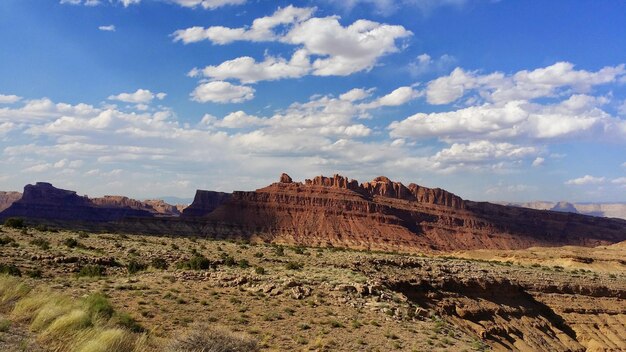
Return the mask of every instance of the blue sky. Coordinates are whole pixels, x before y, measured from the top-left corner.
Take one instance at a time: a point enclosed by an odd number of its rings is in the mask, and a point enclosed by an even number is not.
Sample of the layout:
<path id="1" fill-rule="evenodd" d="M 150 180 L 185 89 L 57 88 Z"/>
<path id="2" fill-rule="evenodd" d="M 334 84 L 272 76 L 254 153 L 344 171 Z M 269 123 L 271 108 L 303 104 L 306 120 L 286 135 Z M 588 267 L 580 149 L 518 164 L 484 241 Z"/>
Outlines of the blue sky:
<path id="1" fill-rule="evenodd" d="M 256 189 L 275 181 L 283 170 L 298 180 L 321 174 L 341 173 L 364 182 L 380 174 L 404 182 L 444 188 L 469 199 L 519 201 L 542 200 L 598 201 L 626 201 L 626 37 L 626 2 L 618 1 L 360 0 L 287 1 L 247 0 L 3 0 L 0 7 L 0 190 L 20 190 L 26 182 L 45 181 L 89 195 L 122 194 L 140 198 L 168 195 L 191 197 L 197 188 L 228 191 Z"/>

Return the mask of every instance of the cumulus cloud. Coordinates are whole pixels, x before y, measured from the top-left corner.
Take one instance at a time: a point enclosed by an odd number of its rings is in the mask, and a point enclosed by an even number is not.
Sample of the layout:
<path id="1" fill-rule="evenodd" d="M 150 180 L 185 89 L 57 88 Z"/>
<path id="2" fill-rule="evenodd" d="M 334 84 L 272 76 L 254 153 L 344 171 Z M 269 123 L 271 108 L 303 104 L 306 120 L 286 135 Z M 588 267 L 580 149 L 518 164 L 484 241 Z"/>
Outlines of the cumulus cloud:
<path id="1" fill-rule="evenodd" d="M 568 180 L 564 183 L 567 185 L 596 185 L 604 183 L 606 179 L 605 177 L 596 177 L 589 175 L 585 175 L 585 176 L 578 178 Z"/>
<path id="2" fill-rule="evenodd" d="M 240 103 L 254 98 L 255 89 L 250 87 L 231 84 L 231 83 L 223 81 L 214 81 L 201 84 L 191 93 L 192 100 L 203 103 L 209 102 L 224 103 Z"/>
<path id="3" fill-rule="evenodd" d="M 408 67 L 410 74 L 415 77 L 421 76 L 425 74 L 432 73 L 440 73 L 449 69 L 455 64 L 456 60 L 453 56 L 446 54 L 442 55 L 438 58 L 432 58 L 429 54 L 424 53 L 416 57 L 415 61 L 411 62 Z"/>
<path id="4" fill-rule="evenodd" d="M 21 100 L 22 98 L 16 95 L 6 95 L 0 94 L 0 104 L 12 104 L 17 102 Z"/>
<path id="5" fill-rule="evenodd" d="M 451 162 L 452 161 L 461 161 L 465 162 L 490 160 L 499 159 L 517 159 L 536 154 L 539 151 L 534 147 L 526 147 L 515 145 L 508 143 L 494 143 L 487 141 L 476 141 L 464 144 L 453 143 L 450 147 L 437 152 L 433 158 L 434 160 Z"/>
<path id="6" fill-rule="evenodd" d="M 542 166 L 545 162 L 545 158 L 541 157 L 537 157 L 532 163 L 533 168 L 534 167 L 537 167 Z"/>
<path id="7" fill-rule="evenodd" d="M 611 179 L 611 183 L 619 185 L 625 185 L 626 187 L 626 177 L 618 177 L 620 178 L 616 178 L 612 180 Z"/>
<path id="8" fill-rule="evenodd" d="M 389 126 L 391 137 L 414 138 L 433 137 L 449 141 L 477 138 L 486 139 L 508 139 L 513 138 L 537 140 L 565 139 L 570 138 L 609 139 L 619 141 L 626 137 L 626 121 L 611 116 L 598 107 L 603 104 L 604 99 L 581 95 L 575 95 L 562 102 L 550 105 L 543 105 L 521 100 L 512 101 L 502 104 L 487 103 L 452 111 L 432 113 L 418 113 L 403 120 L 392 122 Z"/>
<path id="9" fill-rule="evenodd" d="M 574 69 L 574 64 L 567 62 L 558 62 L 550 66 L 529 71 L 524 69 L 510 76 L 500 72 L 482 75 L 475 71 L 467 71 L 457 67 L 447 76 L 440 77 L 428 83 L 426 94 L 428 102 L 435 105 L 448 104 L 458 100 L 470 91 L 476 90 L 481 99 L 495 103 L 516 100 L 528 100 L 543 97 L 555 97 L 564 89 L 568 89 L 576 93 L 586 93 L 594 86 L 614 82 L 626 74 L 626 70 L 623 64 L 616 66 L 607 66 L 595 72 Z"/>
<path id="10" fill-rule="evenodd" d="M 266 80 L 276 80 L 286 78 L 296 78 L 304 76 L 310 72 L 310 63 L 307 54 L 304 50 L 297 50 L 289 61 L 278 57 L 266 56 L 263 62 L 257 62 L 251 57 L 246 56 L 226 61 L 216 66 L 208 66 L 201 70 L 195 69 L 190 72 L 190 76 L 196 76 L 200 73 L 204 76 L 216 80 L 237 79 L 244 83 L 253 83 Z"/>
<path id="11" fill-rule="evenodd" d="M 112 32 L 116 31 L 116 29 L 115 25 L 102 25 L 104 26 L 99 26 L 98 29 L 102 31 L 107 31 Z"/>
<path id="12" fill-rule="evenodd" d="M 396 41 L 412 35 L 410 31 L 399 25 L 391 25 L 365 20 L 358 20 L 348 26 L 341 25 L 337 16 L 319 18 L 312 16 L 316 8 L 299 8 L 291 6 L 280 8 L 272 15 L 255 19 L 250 27 L 232 28 L 216 26 L 206 28 L 194 27 L 175 31 L 172 35 L 175 41 L 180 41 L 186 44 L 206 40 L 218 45 L 228 44 L 234 41 L 273 42 L 280 42 L 297 46 L 296 51 L 289 61 L 283 58 L 268 56 L 261 63 L 250 57 L 241 57 L 223 62 L 219 65 L 212 65 L 205 68 L 192 70 L 192 76 L 201 73 L 208 78 L 222 80 L 237 79 L 243 82 L 256 82 L 262 80 L 271 80 L 300 77 L 310 74 L 321 76 L 344 76 L 373 68 L 382 56 L 399 51 Z"/>
<path id="13" fill-rule="evenodd" d="M 110 100 L 115 100 L 128 103 L 141 104 L 146 104 L 150 103 L 154 99 L 162 100 L 166 97 L 166 93 L 154 93 L 149 90 L 143 89 L 139 89 L 133 93 L 121 93 L 117 95 L 112 95 L 107 98 Z"/>

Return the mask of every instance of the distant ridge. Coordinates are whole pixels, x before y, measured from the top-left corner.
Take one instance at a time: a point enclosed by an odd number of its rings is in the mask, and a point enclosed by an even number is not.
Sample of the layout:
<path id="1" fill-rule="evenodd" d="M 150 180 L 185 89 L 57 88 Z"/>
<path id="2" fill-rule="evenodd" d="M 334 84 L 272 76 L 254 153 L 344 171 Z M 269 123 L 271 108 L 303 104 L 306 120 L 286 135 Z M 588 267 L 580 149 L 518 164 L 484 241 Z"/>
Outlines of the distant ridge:
<path id="1" fill-rule="evenodd" d="M 319 176 L 296 183 L 286 174 L 281 174 L 278 182 L 254 191 L 226 193 L 202 190 L 198 190 L 192 204 L 184 210 L 181 216 L 169 216 L 160 212 L 176 209 L 160 201 L 150 203 L 137 201 L 121 196 L 110 196 L 92 199 L 80 196 L 72 191 L 58 189 L 47 183 L 26 186 L 22 198 L 0 213 L 0 219 L 15 216 L 25 217 L 31 221 L 45 219 L 65 227 L 78 227 L 77 222 L 84 229 L 187 236 L 203 236 L 299 245 L 345 247 L 357 249 L 413 252 L 434 251 L 452 251 L 468 249 L 513 249 L 537 246 L 553 246 L 570 245 L 593 246 L 615 243 L 626 240 L 626 220 L 602 218 L 559 211 L 545 211 L 465 200 L 446 190 L 411 184 L 407 186 L 383 176 L 362 183 L 337 174 L 330 177 Z M 560 204 L 558 209 L 571 209 L 567 204 Z"/>
<path id="2" fill-rule="evenodd" d="M 538 201 L 534 202 L 497 202 L 497 204 L 522 207 L 526 208 L 542 210 L 549 210 L 567 212 L 576 213 L 593 216 L 626 219 L 626 202 L 604 203 L 598 203 L 580 202 L 574 203 L 563 201 L 557 202 Z"/>

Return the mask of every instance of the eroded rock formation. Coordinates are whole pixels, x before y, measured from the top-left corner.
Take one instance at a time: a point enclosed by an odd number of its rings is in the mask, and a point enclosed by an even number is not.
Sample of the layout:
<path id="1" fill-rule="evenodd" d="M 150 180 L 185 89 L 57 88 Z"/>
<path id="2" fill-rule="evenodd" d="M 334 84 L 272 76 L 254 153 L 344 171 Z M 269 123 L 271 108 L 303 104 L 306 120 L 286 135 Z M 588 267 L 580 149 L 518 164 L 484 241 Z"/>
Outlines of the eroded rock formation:
<path id="1" fill-rule="evenodd" d="M 202 190 L 198 190 L 195 195 L 193 203 L 184 209 L 181 216 L 186 218 L 197 217 L 203 217 L 209 214 L 218 207 L 231 198 L 231 194 L 229 193 Z"/>
<path id="2" fill-rule="evenodd" d="M 13 203 L 21 198 L 22 194 L 19 192 L 6 192 L 0 191 L 0 212 L 4 210 L 10 206 Z"/>
<path id="3" fill-rule="evenodd" d="M 78 195 L 73 191 L 56 188 L 49 183 L 39 182 L 34 185 L 26 185 L 21 199 L 13 203 L 6 209 L 0 213 L 0 219 L 5 219 L 11 217 L 21 217 L 33 219 L 43 219 L 57 221 L 88 222 L 102 222 L 119 220 L 125 217 L 133 216 L 144 217 L 150 217 L 154 215 L 147 211 L 124 206 L 119 206 L 111 205 L 116 202 L 100 205 L 91 201 L 88 197 Z"/>

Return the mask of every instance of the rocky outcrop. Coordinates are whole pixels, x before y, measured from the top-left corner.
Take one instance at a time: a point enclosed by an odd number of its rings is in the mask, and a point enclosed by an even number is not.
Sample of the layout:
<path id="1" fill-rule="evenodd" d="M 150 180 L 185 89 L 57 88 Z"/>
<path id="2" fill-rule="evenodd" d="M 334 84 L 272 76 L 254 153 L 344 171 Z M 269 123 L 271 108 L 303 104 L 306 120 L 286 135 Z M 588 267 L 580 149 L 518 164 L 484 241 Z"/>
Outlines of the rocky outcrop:
<path id="1" fill-rule="evenodd" d="M 92 198 L 91 201 L 98 206 L 120 208 L 128 208 L 150 212 L 152 214 L 156 216 L 179 216 L 180 212 L 177 206 L 168 204 L 162 200 L 149 200 L 141 201 L 122 196 L 117 196 L 105 195 L 107 196 L 96 198 Z"/>
<path id="2" fill-rule="evenodd" d="M 0 191 L 0 212 L 4 210 L 10 206 L 13 203 L 21 198 L 22 194 L 18 192 L 6 192 Z"/>
<path id="3" fill-rule="evenodd" d="M 286 173 L 282 173 L 281 177 L 279 182 L 284 183 L 291 183 L 293 182 L 291 177 L 287 174 Z"/>
<path id="4" fill-rule="evenodd" d="M 0 219 L 5 219 L 11 217 L 22 217 L 32 219 L 37 219 L 59 221 L 86 222 L 99 222 L 116 221 L 128 216 L 145 217 L 152 217 L 153 215 L 148 211 L 119 206 L 115 206 L 108 204 L 99 205 L 93 202 L 87 196 L 79 196 L 73 191 L 56 188 L 49 183 L 39 182 L 34 185 L 26 185 L 21 199 L 11 204 L 12 205 L 0 213 Z"/>
<path id="5" fill-rule="evenodd" d="M 194 202 L 183 215 L 189 217 L 203 217 L 207 224 L 200 230 L 208 235 L 253 237 L 268 241 L 317 246 L 337 246 L 361 249 L 398 250 L 411 251 L 473 249 L 478 248 L 508 249 L 571 244 L 589 246 L 618 242 L 626 239 L 626 221 L 600 219 L 573 214 L 541 211 L 466 201 L 451 193 L 441 189 L 432 189 L 412 184 L 408 187 L 382 176 L 363 184 L 340 175 L 329 177 L 319 176 L 304 182 L 279 182 L 252 192 L 235 192 L 227 199 L 216 197 L 215 192 L 199 191 Z"/>
<path id="6" fill-rule="evenodd" d="M 202 190 L 198 190 L 195 195 L 193 203 L 184 209 L 181 216 L 184 218 L 205 217 L 212 212 L 218 207 L 227 201 L 231 198 L 231 194 L 229 193 Z"/>

